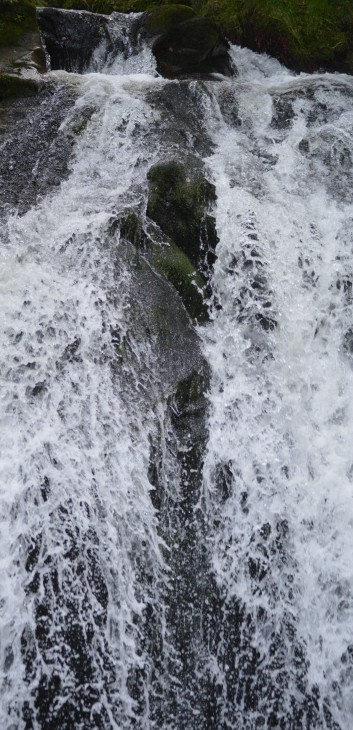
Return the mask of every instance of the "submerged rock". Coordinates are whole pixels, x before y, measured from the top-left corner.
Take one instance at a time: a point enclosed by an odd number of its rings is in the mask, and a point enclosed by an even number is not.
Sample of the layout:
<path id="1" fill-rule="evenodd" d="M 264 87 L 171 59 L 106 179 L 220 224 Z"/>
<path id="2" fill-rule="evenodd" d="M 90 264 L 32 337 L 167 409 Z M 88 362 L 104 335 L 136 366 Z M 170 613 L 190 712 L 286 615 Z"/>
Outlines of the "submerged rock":
<path id="1" fill-rule="evenodd" d="M 163 85 L 155 85 L 147 95 L 148 103 L 158 112 L 158 118 L 154 123 L 156 136 L 163 126 L 163 138 L 169 150 L 182 149 L 189 153 L 191 149 L 196 156 L 205 158 L 211 155 L 214 149 L 214 145 L 210 133 L 207 115 L 204 110 L 213 102 L 209 87 L 202 81 L 196 81 L 188 79 L 175 80 Z"/>
<path id="2" fill-rule="evenodd" d="M 0 215 L 11 205 L 21 214 L 25 213 L 42 196 L 46 195 L 66 178 L 69 172 L 68 161 L 72 152 L 72 138 L 61 125 L 69 110 L 74 105 L 76 98 L 76 89 L 69 86 L 37 82 L 31 79 L 4 75 L 0 80 L 0 94 L 4 100 L 1 105 L 0 122 L 1 137 L 0 176 L 3 183 L 0 187 Z"/>

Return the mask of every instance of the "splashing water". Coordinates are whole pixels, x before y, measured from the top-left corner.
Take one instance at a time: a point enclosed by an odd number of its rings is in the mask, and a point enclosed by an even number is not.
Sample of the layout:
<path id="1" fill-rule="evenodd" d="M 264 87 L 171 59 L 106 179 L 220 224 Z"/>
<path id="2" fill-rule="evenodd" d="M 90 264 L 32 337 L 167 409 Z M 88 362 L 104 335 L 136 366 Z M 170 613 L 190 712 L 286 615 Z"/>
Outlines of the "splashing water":
<path id="1" fill-rule="evenodd" d="M 352 202 L 349 182 L 353 117 L 351 109 L 353 86 L 350 77 L 326 75 L 291 77 L 277 63 L 240 50 L 237 65 L 248 72 L 240 86 L 222 83 L 217 89 L 218 113 L 213 135 L 218 147 L 209 162 L 218 186 L 217 224 L 220 240 L 213 286 L 222 309 L 214 314 L 213 327 L 205 331 L 206 352 L 212 364 L 211 417 L 205 481 L 205 502 L 214 522 L 209 543 L 214 569 L 225 603 L 223 627 L 214 660 L 223 695 L 226 727 L 334 727 L 349 728 L 352 715 L 351 629 L 352 625 L 352 475 L 350 445 L 352 437 L 352 367 L 350 341 L 352 314 L 351 279 L 352 237 L 350 231 Z M 236 112 L 237 126 L 229 118 L 231 101 Z"/>
<path id="2" fill-rule="evenodd" d="M 344 75 L 294 76 L 275 61 L 233 48 L 238 78 L 188 84 L 214 149 L 205 162 L 217 190 L 216 218 L 219 241 L 212 285 L 211 322 L 198 329 L 211 373 L 207 442 L 204 448 L 202 489 L 181 511 L 180 466 L 176 453 L 190 448 L 176 428 L 159 379 L 153 342 L 133 328 L 130 269 L 115 224 L 126 210 L 137 208 L 145 213 L 147 171 L 155 161 L 180 152 L 163 131 L 164 118 L 155 100 L 173 83 L 157 78 L 147 50 L 84 76 L 55 72 L 50 76 L 75 87 L 78 96 L 59 132 L 74 138 L 69 177 L 20 218 L 14 211 L 2 226 L 0 283 L 1 317 L 1 595 L 0 602 L 2 702 L 0 716 L 3 728 L 142 728 L 184 729 L 330 728 L 350 730 L 352 713 L 353 542 L 352 433 L 352 173 L 353 81 Z M 153 504 L 151 438 L 160 441 L 159 487 L 164 494 L 164 506 Z M 174 604 L 186 592 L 184 632 L 192 648 L 185 659 Z M 186 150 L 194 146 L 191 125 L 184 135 Z"/>

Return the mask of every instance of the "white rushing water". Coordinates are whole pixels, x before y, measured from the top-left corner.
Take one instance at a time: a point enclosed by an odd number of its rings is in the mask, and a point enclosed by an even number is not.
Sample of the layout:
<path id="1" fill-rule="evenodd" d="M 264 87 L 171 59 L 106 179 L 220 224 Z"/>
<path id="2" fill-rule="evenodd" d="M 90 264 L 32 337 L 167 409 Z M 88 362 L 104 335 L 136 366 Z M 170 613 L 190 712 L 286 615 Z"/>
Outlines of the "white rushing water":
<path id="1" fill-rule="evenodd" d="M 215 466 L 220 463 L 226 465 L 229 495 L 218 509 L 217 529 L 213 531 L 211 548 L 216 575 L 229 601 L 239 599 L 251 620 L 251 646 L 258 651 L 258 668 L 274 678 L 273 695 L 255 701 L 256 709 L 240 707 L 239 726 L 263 713 L 267 720 L 276 705 L 277 721 L 272 727 L 306 727 L 304 719 L 292 725 L 289 719 L 289 694 L 302 706 L 307 686 L 298 686 L 298 663 L 307 662 L 308 683 L 330 699 L 334 721 L 347 730 L 353 718 L 351 661 L 353 614 L 353 530 L 352 452 L 353 424 L 352 398 L 353 376 L 350 334 L 352 323 L 352 226 L 351 161 L 353 136 L 352 78 L 338 75 L 292 76 L 271 59 L 263 59 L 245 50 L 235 55 L 240 74 L 239 82 L 220 84 L 215 94 L 225 107 L 234 96 L 241 126 L 232 129 L 221 121 L 215 127 L 216 152 L 209 161 L 217 186 L 217 227 L 220 238 L 213 285 L 223 309 L 214 316 L 213 326 L 205 331 L 206 352 L 212 365 L 211 416 L 204 496 L 212 513 L 215 500 Z M 281 123 L 274 125 L 274 103 L 283 98 Z M 323 708 L 313 727 L 326 727 Z M 246 670 L 247 658 L 236 657 L 240 673 Z M 222 683 L 225 668 L 218 666 Z M 300 643 L 305 660 L 298 656 Z"/>
<path id="2" fill-rule="evenodd" d="M 144 142 L 143 128 L 147 131 L 153 114 L 141 98 L 151 83 L 150 77 L 107 77 L 103 75 L 72 78 L 81 88 L 76 107 L 66 123 L 68 134 L 79 110 L 90 108 L 91 120 L 76 146 L 70 175 L 57 194 L 48 197 L 22 217 L 10 217 L 1 251 L 1 379 L 1 484 L 1 642 L 4 698 L 0 723 L 2 728 L 15 727 L 18 709 L 27 705 L 30 718 L 34 703 L 32 689 L 41 680 L 48 696 L 54 679 L 62 686 L 62 698 L 56 698 L 56 705 L 75 701 L 70 692 L 87 650 L 87 669 L 83 668 L 83 681 L 97 697 L 77 697 L 75 702 L 90 703 L 92 728 L 99 719 L 105 727 L 121 728 L 133 712 L 127 681 L 129 670 L 143 664 L 136 622 L 147 596 L 141 596 L 138 561 L 145 552 L 152 571 L 151 590 L 157 602 L 162 561 L 148 479 L 150 415 L 147 402 L 144 410 L 137 394 L 134 410 L 120 394 L 119 374 L 112 373 L 113 346 L 111 330 L 118 331 L 123 342 L 128 320 L 128 274 L 105 244 L 113 210 L 121 210 L 141 195 L 138 184 L 132 193 L 134 180 L 140 180 L 155 154 Z M 25 682 L 21 652 L 24 641 L 31 648 L 34 667 Z M 134 357 L 148 358 L 134 342 Z M 67 624 L 72 613 L 79 615 L 74 625 Z M 132 137 L 138 126 L 139 141 Z"/>
<path id="3" fill-rule="evenodd" d="M 54 71 L 51 77 L 75 87 L 79 95 L 60 132 L 76 136 L 68 179 L 20 218 L 14 211 L 0 231 L 1 391 L 1 465 L 0 609 L 2 693 L 0 725 L 5 730 L 65 728 L 226 729 L 230 730 L 351 728 L 353 713 L 353 458 L 350 450 L 353 439 L 353 237 L 352 228 L 353 80 L 343 75 L 294 76 L 273 60 L 233 48 L 239 77 L 202 84 L 204 123 L 215 147 L 205 163 L 217 190 L 216 221 L 219 240 L 212 284 L 217 303 L 208 324 L 198 328 L 211 372 L 208 437 L 200 502 L 203 519 L 199 540 L 204 542 L 220 605 L 215 611 L 212 639 L 204 651 L 203 671 L 217 688 L 217 716 L 194 712 L 192 721 L 154 710 L 172 692 L 182 717 L 184 687 L 173 684 L 173 648 L 165 618 L 168 570 L 149 478 L 150 438 L 163 428 L 164 408 L 154 374 L 156 352 L 130 332 L 129 270 L 119 255 L 119 235 L 113 247 L 107 244 L 111 224 L 125 209 L 145 208 L 147 171 L 153 163 L 169 154 L 168 139 L 155 137 L 162 118 L 150 96 L 172 83 L 156 77 L 149 52 L 83 77 Z M 128 364 L 114 350 L 129 338 L 132 356 Z M 83 720 L 69 720 L 76 704 Z M 154 615 L 144 618 L 145 605 L 153 606 Z M 148 375 L 140 382 L 141 362 Z M 148 645 L 158 635 L 157 649 Z"/>

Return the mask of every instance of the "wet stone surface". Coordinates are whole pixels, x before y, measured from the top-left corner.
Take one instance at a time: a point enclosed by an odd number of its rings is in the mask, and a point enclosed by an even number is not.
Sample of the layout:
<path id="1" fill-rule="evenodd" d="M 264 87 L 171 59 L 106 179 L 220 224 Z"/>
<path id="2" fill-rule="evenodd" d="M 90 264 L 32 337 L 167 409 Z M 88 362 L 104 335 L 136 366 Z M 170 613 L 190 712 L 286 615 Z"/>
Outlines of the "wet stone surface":
<path id="1" fill-rule="evenodd" d="M 57 186 L 68 174 L 68 163 L 72 149 L 72 139 L 60 130 L 61 123 L 76 100 L 76 92 L 68 86 L 53 83 L 47 85 L 35 97 L 17 100 L 8 106 L 2 120 L 4 125 L 0 139 L 0 174 L 3 184 L 0 188 L 0 214 L 12 208 L 22 215 L 41 197 Z"/>

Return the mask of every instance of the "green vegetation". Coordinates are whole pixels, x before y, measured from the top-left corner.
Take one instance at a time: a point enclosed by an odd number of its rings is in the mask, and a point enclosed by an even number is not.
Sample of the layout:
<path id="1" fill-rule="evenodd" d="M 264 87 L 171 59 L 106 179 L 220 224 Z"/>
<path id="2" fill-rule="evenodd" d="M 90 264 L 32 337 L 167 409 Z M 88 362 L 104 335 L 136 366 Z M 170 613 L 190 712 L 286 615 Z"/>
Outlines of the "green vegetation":
<path id="1" fill-rule="evenodd" d="M 152 35 L 157 35 L 161 33 L 167 33 L 175 28 L 178 24 L 196 17 L 195 11 L 190 7 L 186 5 L 172 4 L 170 5 L 166 4 L 153 9 L 152 10 L 145 26 L 147 31 Z"/>
<path id="2" fill-rule="evenodd" d="M 202 3 L 201 11 L 213 17 L 232 41 L 275 56 L 288 65 L 297 69 L 310 71 L 321 67 L 331 69 L 353 71 L 353 3 L 349 0 L 206 0 L 205 4 L 200 0 L 196 0 Z"/>
<path id="3" fill-rule="evenodd" d="M 19 38 L 26 32 L 37 29 L 35 7 L 36 3 L 32 0 L 0 0 L 0 46 L 4 46 L 15 45 Z"/>
<path id="4" fill-rule="evenodd" d="M 223 33 L 232 41 L 259 51 L 267 52 L 295 69 L 311 71 L 320 68 L 343 71 L 353 73 L 353 0 L 185 0 L 184 7 L 176 6 L 174 23 L 179 22 L 192 15 L 192 9 L 200 15 L 208 16 L 218 23 Z M 0 45 L 13 45 L 23 33 L 35 28 L 35 6 L 39 4 L 59 7 L 83 9 L 108 14 L 114 11 L 150 11 L 173 3 L 150 0 L 46 0 L 0 0 Z M 151 31 L 165 30 L 163 23 L 164 9 L 158 9 L 151 18 Z"/>

